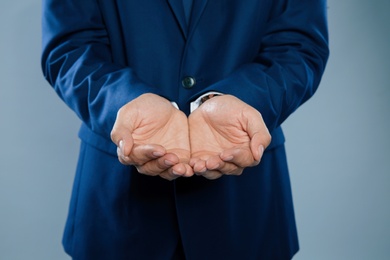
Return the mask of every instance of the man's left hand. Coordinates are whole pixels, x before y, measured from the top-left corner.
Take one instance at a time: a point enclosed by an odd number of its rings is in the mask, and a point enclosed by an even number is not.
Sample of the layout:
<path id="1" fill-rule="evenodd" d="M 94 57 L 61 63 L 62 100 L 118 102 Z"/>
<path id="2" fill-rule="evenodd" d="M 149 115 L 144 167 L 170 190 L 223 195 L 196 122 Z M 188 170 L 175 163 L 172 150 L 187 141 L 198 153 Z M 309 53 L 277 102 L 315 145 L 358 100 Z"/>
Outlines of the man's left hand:
<path id="1" fill-rule="evenodd" d="M 265 148 L 271 143 L 271 137 L 260 113 L 254 108 L 235 97 L 230 95 L 224 95 L 209 99 L 193 112 L 189 117 L 190 140 L 191 146 L 191 157 L 190 164 L 196 174 L 201 175 L 209 179 L 216 179 L 224 175 L 240 175 L 244 168 L 254 166 L 259 164 Z"/>

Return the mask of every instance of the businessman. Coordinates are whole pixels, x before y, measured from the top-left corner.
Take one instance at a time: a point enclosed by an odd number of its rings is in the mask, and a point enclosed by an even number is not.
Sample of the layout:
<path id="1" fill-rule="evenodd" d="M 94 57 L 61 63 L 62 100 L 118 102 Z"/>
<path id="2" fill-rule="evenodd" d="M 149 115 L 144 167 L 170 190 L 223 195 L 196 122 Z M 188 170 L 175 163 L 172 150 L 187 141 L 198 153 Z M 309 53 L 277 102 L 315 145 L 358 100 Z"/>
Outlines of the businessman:
<path id="1" fill-rule="evenodd" d="M 43 0 L 43 42 L 42 65 L 44 75 L 60 97 L 82 120 L 79 136 L 81 140 L 80 153 L 63 241 L 65 251 L 75 259 L 291 259 L 299 249 L 281 123 L 313 95 L 319 84 L 328 56 L 328 43 L 325 0 L 192 0 L 134 0 L 90 0 L 78 1 Z"/>

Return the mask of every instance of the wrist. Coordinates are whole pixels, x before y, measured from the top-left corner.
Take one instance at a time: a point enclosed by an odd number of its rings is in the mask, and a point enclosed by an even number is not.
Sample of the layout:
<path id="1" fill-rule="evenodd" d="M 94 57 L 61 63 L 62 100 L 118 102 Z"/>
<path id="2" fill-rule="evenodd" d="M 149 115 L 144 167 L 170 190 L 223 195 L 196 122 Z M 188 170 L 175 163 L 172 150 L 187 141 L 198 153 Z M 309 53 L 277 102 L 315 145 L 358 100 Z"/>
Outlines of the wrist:
<path id="1" fill-rule="evenodd" d="M 207 92 L 196 99 L 195 101 L 191 102 L 190 107 L 190 111 L 191 113 L 205 102 L 210 99 L 214 97 L 221 96 L 223 95 L 223 93 L 217 92 Z"/>

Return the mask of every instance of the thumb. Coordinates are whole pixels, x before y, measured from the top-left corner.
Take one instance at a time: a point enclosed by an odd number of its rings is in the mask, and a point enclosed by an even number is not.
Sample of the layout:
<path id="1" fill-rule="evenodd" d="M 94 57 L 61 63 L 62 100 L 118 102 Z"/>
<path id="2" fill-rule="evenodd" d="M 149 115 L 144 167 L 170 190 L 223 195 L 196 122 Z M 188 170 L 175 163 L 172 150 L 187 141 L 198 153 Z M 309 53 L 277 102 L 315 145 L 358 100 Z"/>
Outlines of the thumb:
<path id="1" fill-rule="evenodd" d="M 134 141 L 132 135 L 130 131 L 124 127 L 118 127 L 114 125 L 113 129 L 111 132 L 111 139 L 121 151 L 124 156 L 129 156 L 132 150 L 134 143 Z"/>
<path id="2" fill-rule="evenodd" d="M 121 151 L 124 156 L 129 156 L 132 150 L 134 143 L 134 141 L 132 135 L 133 130 L 133 126 L 128 124 L 128 125 L 124 124 L 125 121 L 121 120 L 121 115 L 119 111 L 118 114 L 110 135 L 112 140 Z M 127 120 L 127 122 L 131 122 L 133 120 Z"/>
<path id="3" fill-rule="evenodd" d="M 133 137 L 132 139 L 131 135 L 126 138 L 122 138 L 119 142 L 119 144 L 117 145 L 121 151 L 121 153 L 124 155 L 122 156 L 128 157 L 130 154 L 132 150 L 134 142 L 133 141 Z"/>
<path id="4" fill-rule="evenodd" d="M 250 148 L 253 156 L 256 161 L 260 161 L 261 158 L 265 149 L 267 148 L 271 141 L 271 136 L 265 124 L 261 115 L 257 110 L 256 112 L 257 115 L 252 115 L 252 116 L 248 118 L 247 125 L 247 132 L 250 138 Z"/>
<path id="5" fill-rule="evenodd" d="M 263 139 L 259 133 L 257 133 L 251 138 L 250 147 L 254 160 L 258 162 L 260 161 L 263 154 L 266 146 L 263 145 Z"/>

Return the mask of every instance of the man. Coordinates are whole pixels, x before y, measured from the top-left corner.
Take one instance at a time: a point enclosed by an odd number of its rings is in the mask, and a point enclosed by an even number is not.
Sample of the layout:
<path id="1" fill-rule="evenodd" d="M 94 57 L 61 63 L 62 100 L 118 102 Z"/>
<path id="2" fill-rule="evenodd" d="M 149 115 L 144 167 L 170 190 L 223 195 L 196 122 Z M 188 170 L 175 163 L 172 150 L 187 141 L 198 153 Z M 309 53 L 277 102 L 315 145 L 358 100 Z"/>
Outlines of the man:
<path id="1" fill-rule="evenodd" d="M 298 251 L 298 245 L 283 136 L 280 126 L 285 119 L 314 94 L 324 70 L 328 54 L 326 0 L 228 0 L 198 0 L 189 5 L 181 0 L 138 1 L 72 0 L 45 0 L 43 4 L 43 47 L 42 64 L 45 77 L 68 106 L 73 109 L 83 122 L 79 135 L 82 141 L 80 155 L 63 243 L 66 251 L 75 259 L 290 259 Z"/>

